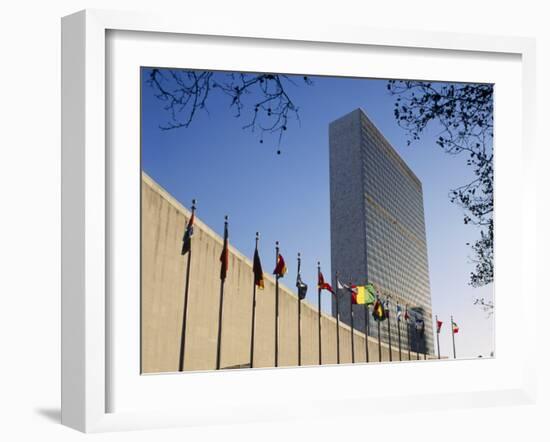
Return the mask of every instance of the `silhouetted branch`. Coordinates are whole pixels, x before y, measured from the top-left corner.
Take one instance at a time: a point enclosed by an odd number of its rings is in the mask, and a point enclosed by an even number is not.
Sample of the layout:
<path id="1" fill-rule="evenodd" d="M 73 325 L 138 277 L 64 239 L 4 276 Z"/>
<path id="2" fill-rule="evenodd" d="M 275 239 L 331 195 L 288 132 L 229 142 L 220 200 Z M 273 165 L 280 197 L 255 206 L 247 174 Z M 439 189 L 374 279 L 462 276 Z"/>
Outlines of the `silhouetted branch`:
<path id="1" fill-rule="evenodd" d="M 472 168 L 474 179 L 469 183 L 451 190 L 450 200 L 465 209 L 464 223 L 480 226 L 481 238 L 472 245 L 475 255 L 476 271 L 472 272 L 470 283 L 475 286 L 484 285 L 493 281 L 493 226 L 492 222 L 493 206 L 493 86 L 486 84 L 450 84 L 403 80 L 390 80 L 386 88 L 396 97 L 394 115 L 397 123 L 409 133 L 408 145 L 419 139 L 433 121 L 440 130 L 435 141 L 448 154 L 466 156 L 466 164 Z"/>
<path id="2" fill-rule="evenodd" d="M 155 96 L 165 103 L 164 109 L 169 112 L 170 120 L 160 129 L 167 130 L 189 127 L 199 111 L 203 110 L 207 111 L 207 101 L 210 95 L 214 90 L 218 90 L 228 97 L 230 106 L 235 112 L 235 118 L 241 118 L 248 108 L 248 120 L 242 127 L 253 132 L 260 130 L 260 142 L 263 143 L 264 133 L 277 134 L 279 146 L 284 133 L 288 128 L 290 120 L 295 120 L 299 123 L 299 110 L 287 91 L 289 85 L 296 86 L 296 82 L 288 75 L 264 73 L 253 74 L 239 73 L 217 73 L 209 71 L 166 70 L 152 69 L 148 83 L 155 91 Z M 309 77 L 303 75 L 302 79 L 305 85 L 313 85 Z"/>
<path id="3" fill-rule="evenodd" d="M 494 305 L 492 301 L 486 301 L 483 297 L 481 298 L 476 298 L 474 301 L 474 305 L 479 305 L 483 310 L 484 311 L 488 313 L 488 317 L 492 315 L 494 312 Z"/>

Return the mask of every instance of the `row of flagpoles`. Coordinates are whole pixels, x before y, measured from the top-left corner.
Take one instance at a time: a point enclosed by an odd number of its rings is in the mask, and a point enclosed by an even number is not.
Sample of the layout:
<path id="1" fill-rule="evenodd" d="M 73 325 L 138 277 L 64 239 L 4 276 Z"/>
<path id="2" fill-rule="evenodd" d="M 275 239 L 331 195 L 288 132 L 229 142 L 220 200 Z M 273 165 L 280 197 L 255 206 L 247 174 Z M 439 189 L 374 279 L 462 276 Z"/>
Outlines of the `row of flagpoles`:
<path id="1" fill-rule="evenodd" d="M 351 347 L 352 363 L 355 363 L 354 340 L 354 320 L 353 305 L 364 305 L 366 363 L 369 362 L 369 306 L 373 305 L 372 316 L 377 323 L 378 347 L 378 360 L 382 362 L 381 323 L 387 319 L 388 330 L 389 361 L 392 361 L 392 351 L 390 317 L 390 298 L 383 300 L 372 283 L 361 285 L 345 284 L 340 281 L 336 272 L 337 287 L 335 291 L 330 284 L 325 281 L 318 261 L 317 265 L 318 281 L 318 362 L 322 365 L 321 310 L 321 294 L 324 289 L 336 297 L 336 327 L 337 363 L 340 363 L 340 337 L 339 291 L 344 291 L 350 294 L 351 309 L 350 307 Z M 191 215 L 184 232 L 181 254 L 187 256 L 187 267 L 183 308 L 182 331 L 179 360 L 179 371 L 184 371 L 187 327 L 188 301 L 192 248 L 192 240 L 196 207 L 196 200 L 192 200 Z M 223 245 L 220 257 L 220 285 L 216 361 L 216 370 L 221 369 L 221 352 L 224 296 L 224 288 L 229 266 L 228 217 L 225 215 Z M 253 266 L 254 283 L 253 283 L 250 352 L 250 367 L 254 367 L 254 345 L 256 322 L 256 299 L 257 289 L 264 289 L 264 276 L 258 249 L 259 233 L 256 233 Z M 277 240 L 275 248 L 275 294 L 274 367 L 279 366 L 279 281 L 288 271 Z M 409 321 L 412 315 L 415 320 L 415 329 L 418 337 L 424 336 L 424 320 L 406 307 L 404 315 L 400 305 L 396 302 L 396 312 L 398 336 L 399 360 L 402 361 L 401 321 L 403 317 L 407 324 L 407 337 L 408 359 L 411 360 L 410 329 Z M 298 252 L 296 285 L 298 294 L 297 332 L 298 340 L 298 365 L 301 365 L 301 302 L 305 299 L 308 287 L 301 279 L 301 256 Z M 458 328 L 451 315 L 453 355 L 456 359 L 456 352 L 454 335 L 458 332 Z M 443 323 L 436 316 L 437 330 L 437 344 L 438 358 L 440 358 L 439 336 Z M 419 359 L 419 351 L 416 358 Z"/>

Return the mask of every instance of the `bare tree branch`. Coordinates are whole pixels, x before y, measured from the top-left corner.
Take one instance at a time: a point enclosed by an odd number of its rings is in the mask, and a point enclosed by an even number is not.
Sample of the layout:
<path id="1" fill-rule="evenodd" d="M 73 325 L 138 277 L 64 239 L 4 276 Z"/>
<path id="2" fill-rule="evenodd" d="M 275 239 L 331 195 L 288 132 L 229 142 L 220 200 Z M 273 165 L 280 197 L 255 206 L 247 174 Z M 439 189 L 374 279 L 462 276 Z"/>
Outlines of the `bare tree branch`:
<path id="1" fill-rule="evenodd" d="M 471 246 L 476 256 L 473 260 L 477 268 L 470 274 L 470 284 L 477 286 L 485 285 L 493 281 L 493 86 L 488 84 L 450 84 L 403 80 L 389 80 L 387 87 L 390 93 L 396 97 L 394 115 L 397 122 L 409 135 L 408 145 L 420 139 L 431 123 L 435 123 L 441 129 L 435 142 L 448 154 L 465 156 L 467 165 L 471 167 L 475 178 L 471 182 L 450 191 L 450 200 L 464 209 L 464 223 L 477 225 L 480 229 L 481 238 Z"/>
<path id="2" fill-rule="evenodd" d="M 169 121 L 161 127 L 162 131 L 189 127 L 199 111 L 207 111 L 206 105 L 211 93 L 216 90 L 227 96 L 236 118 L 247 118 L 243 128 L 252 132 L 260 131 L 260 143 L 263 143 L 265 134 L 275 134 L 277 138 L 277 145 L 280 146 L 283 135 L 288 128 L 290 121 L 294 120 L 300 125 L 299 110 L 288 92 L 288 86 L 297 87 L 297 83 L 288 75 L 264 73 L 253 74 L 241 73 L 220 73 L 208 71 L 172 70 L 152 69 L 147 83 L 154 89 L 156 98 L 165 103 L 164 109 L 169 113 Z M 309 77 L 303 75 L 302 80 L 308 86 L 314 84 Z"/>

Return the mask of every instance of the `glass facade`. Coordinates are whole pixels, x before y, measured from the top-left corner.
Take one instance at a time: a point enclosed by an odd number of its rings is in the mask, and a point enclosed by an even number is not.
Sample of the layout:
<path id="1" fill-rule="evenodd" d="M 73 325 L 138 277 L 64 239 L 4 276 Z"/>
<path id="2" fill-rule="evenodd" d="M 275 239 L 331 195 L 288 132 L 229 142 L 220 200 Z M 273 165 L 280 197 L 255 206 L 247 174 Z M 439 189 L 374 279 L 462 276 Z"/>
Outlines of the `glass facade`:
<path id="1" fill-rule="evenodd" d="M 402 320 L 400 327 L 402 349 L 411 346 L 412 350 L 433 354 L 432 317 L 423 200 L 422 184 L 362 110 L 357 110 L 330 124 L 331 191 L 331 244 L 333 281 L 336 285 L 336 271 L 340 280 L 344 277 L 355 284 L 373 283 L 389 306 L 392 348 L 398 346 L 398 326 L 396 318 L 396 306 L 400 305 L 403 311 L 407 306 L 411 317 L 408 325 Z M 342 155 L 354 158 L 350 181 L 342 180 L 339 165 L 347 159 L 340 159 Z M 354 324 L 358 329 L 365 330 L 363 306 L 354 306 Z M 350 300 L 340 299 L 340 311 L 345 310 L 342 320 L 349 323 Z M 388 323 L 384 321 L 381 327 L 381 336 L 384 343 L 389 341 Z M 341 211 L 353 213 L 354 226 L 347 226 Z M 378 337 L 376 321 L 370 320 L 369 335 Z M 415 319 L 424 320 L 423 332 L 417 330 Z M 358 261 L 348 270 L 351 260 Z"/>

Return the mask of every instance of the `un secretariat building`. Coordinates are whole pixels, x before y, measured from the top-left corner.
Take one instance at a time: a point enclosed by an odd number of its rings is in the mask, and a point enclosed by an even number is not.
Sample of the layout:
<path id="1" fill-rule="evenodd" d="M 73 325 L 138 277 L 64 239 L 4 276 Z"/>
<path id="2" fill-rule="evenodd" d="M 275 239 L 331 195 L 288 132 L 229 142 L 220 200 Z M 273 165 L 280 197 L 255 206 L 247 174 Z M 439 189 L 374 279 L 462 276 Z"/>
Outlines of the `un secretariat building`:
<path id="1" fill-rule="evenodd" d="M 398 338 L 395 305 L 408 306 L 411 316 L 424 319 L 425 328 L 423 335 L 417 332 L 413 318 L 408 325 L 403 321 L 400 328 L 403 351 L 410 345 L 412 350 L 433 355 L 433 330 L 422 185 L 420 181 L 360 108 L 329 124 L 330 162 L 331 242 L 332 287 L 336 287 L 336 271 L 340 282 L 361 285 L 371 281 L 379 290 L 383 299 L 389 295 L 391 302 L 391 339 L 393 348 L 397 348 Z M 339 307 L 341 320 L 349 324 L 351 305 L 349 296 L 341 294 Z M 354 328 L 365 331 L 364 305 L 354 305 Z M 369 317 L 369 336 L 377 337 L 376 322 Z M 381 337 L 384 342 L 388 341 L 387 323 L 383 321 L 381 328 Z M 335 300 L 333 296 L 332 310 L 335 315 Z"/>

